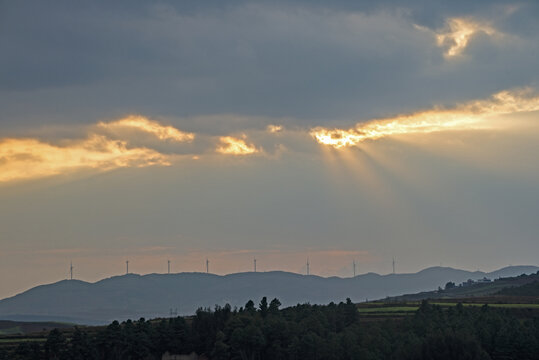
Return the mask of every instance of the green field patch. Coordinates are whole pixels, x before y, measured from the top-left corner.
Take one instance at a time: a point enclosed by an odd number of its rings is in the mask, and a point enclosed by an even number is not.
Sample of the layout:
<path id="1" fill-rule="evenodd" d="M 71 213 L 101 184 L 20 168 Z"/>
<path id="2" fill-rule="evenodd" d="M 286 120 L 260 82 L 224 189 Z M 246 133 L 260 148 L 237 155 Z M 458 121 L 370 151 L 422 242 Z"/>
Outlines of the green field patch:
<path id="1" fill-rule="evenodd" d="M 0 335 L 9 335 L 22 334 L 24 333 L 20 326 L 14 326 L 16 327 L 1 329 L 0 331 Z"/>
<path id="2" fill-rule="evenodd" d="M 527 309 L 525 308 L 534 309 L 539 309 L 539 304 L 525 304 L 517 303 L 499 304 L 495 303 L 493 304 L 489 303 L 485 303 L 490 307 L 501 308 L 516 308 Z M 455 306 L 459 303 L 445 302 L 434 302 L 430 304 L 449 307 L 451 306 Z M 483 306 L 486 304 L 484 303 L 462 303 L 463 306 Z"/>
<path id="3" fill-rule="evenodd" d="M 382 307 L 376 307 L 360 308 L 357 310 L 361 313 L 395 313 L 402 312 L 404 313 L 409 312 L 413 312 L 417 311 L 419 307 L 417 306 L 402 306 L 390 307 L 384 306 Z"/>
<path id="4" fill-rule="evenodd" d="M 362 318 L 363 317 L 399 317 L 410 316 L 414 314 L 415 314 L 415 312 L 409 311 L 405 312 L 375 312 L 361 313 Z"/>

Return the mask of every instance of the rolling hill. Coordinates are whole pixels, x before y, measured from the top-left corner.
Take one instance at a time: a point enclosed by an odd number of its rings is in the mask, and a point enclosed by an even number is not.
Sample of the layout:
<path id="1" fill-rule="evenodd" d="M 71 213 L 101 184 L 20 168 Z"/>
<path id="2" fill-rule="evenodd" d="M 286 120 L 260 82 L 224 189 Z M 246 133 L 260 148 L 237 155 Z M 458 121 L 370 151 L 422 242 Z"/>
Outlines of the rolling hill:
<path id="1" fill-rule="evenodd" d="M 533 302 L 537 301 L 528 297 L 539 297 L 539 272 L 535 273 L 522 274 L 517 276 L 493 278 L 494 281 L 459 284 L 453 287 L 416 293 L 406 294 L 385 299 L 386 302 L 415 302 L 428 299 L 432 300 L 437 299 L 453 299 L 470 301 L 483 300 L 486 296 L 492 301 L 502 301 L 503 297 L 511 297 L 512 301 L 521 302 L 519 301 Z M 515 299 L 519 297 L 523 299 Z"/>
<path id="2" fill-rule="evenodd" d="M 200 307 L 211 307 L 228 303 L 234 306 L 243 306 L 250 298 L 258 302 L 264 295 L 271 299 L 277 297 L 285 307 L 299 303 L 326 304 L 332 301 L 338 302 L 350 297 L 354 303 L 407 293 L 425 291 L 442 286 L 449 281 L 459 283 L 469 279 L 494 278 L 537 272 L 539 268 L 534 266 L 515 266 L 501 269 L 491 273 L 473 272 L 443 267 L 428 268 L 417 273 L 381 275 L 369 273 L 350 278 L 309 276 L 277 271 L 237 273 L 222 276 L 202 273 L 157 274 L 141 275 L 131 274 L 109 278 L 93 283 L 76 280 L 65 280 L 50 284 L 38 286 L 15 296 L 0 301 L 0 319 L 27 321 L 58 321 L 85 324 L 103 324 L 114 320 L 163 317 L 169 316 L 171 309 L 178 309 L 178 314 L 192 314 Z"/>

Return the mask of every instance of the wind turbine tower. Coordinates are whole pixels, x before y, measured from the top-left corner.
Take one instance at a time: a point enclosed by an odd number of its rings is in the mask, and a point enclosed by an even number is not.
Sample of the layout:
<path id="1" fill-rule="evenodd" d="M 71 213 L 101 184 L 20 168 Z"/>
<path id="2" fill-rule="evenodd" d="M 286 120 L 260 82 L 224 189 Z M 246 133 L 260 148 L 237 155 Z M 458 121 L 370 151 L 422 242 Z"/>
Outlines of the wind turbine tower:
<path id="1" fill-rule="evenodd" d="M 353 262 L 353 276 L 356 277 L 356 263 L 354 259 Z"/>
<path id="2" fill-rule="evenodd" d="M 209 273 L 209 259 L 206 259 L 206 272 Z"/>
<path id="3" fill-rule="evenodd" d="M 257 272 L 257 260 L 258 259 L 254 258 L 254 272 Z"/>
<path id="4" fill-rule="evenodd" d="M 70 266 L 70 280 L 73 280 L 73 266 L 71 261 Z"/>
<path id="5" fill-rule="evenodd" d="M 126 275 L 129 274 L 129 260 L 126 260 Z"/>
<path id="6" fill-rule="evenodd" d="M 170 260 L 167 260 L 168 268 L 168 274 L 170 274 Z"/>
<path id="7" fill-rule="evenodd" d="M 395 257 L 393 257 L 392 266 L 393 270 L 393 274 L 395 274 Z"/>
<path id="8" fill-rule="evenodd" d="M 307 258 L 306 269 L 307 275 L 310 275 L 310 267 L 309 258 Z"/>

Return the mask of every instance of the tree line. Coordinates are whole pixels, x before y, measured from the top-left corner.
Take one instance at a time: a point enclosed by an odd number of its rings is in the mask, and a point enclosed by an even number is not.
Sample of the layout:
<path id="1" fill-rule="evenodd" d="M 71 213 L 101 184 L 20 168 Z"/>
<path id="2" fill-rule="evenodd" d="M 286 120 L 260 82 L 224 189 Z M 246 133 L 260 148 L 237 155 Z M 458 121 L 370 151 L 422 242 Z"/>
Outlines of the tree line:
<path id="1" fill-rule="evenodd" d="M 136 321 L 114 322 L 104 328 L 77 328 L 67 335 L 59 330 L 52 330 L 44 343 L 32 342 L 19 344 L 15 350 L 0 355 L 0 359 L 74 359 L 132 360 L 139 359 L 160 359 L 165 352 L 173 354 L 188 354 L 194 352 L 213 360 L 235 359 L 239 360 L 360 359 L 374 360 L 379 359 L 462 359 L 473 360 L 502 359 L 539 359 L 539 316 L 530 309 L 507 309 L 458 305 L 453 307 L 445 308 L 424 301 L 414 315 L 399 319 L 372 321 L 359 318 L 358 307 L 349 300 L 338 304 L 320 305 L 303 304 L 279 310 L 280 301 L 274 298 L 270 303 L 264 297 L 256 307 L 252 300 L 240 309 L 233 309 L 229 306 L 199 309 L 193 317 L 180 317 L 148 321 L 142 318 Z"/>

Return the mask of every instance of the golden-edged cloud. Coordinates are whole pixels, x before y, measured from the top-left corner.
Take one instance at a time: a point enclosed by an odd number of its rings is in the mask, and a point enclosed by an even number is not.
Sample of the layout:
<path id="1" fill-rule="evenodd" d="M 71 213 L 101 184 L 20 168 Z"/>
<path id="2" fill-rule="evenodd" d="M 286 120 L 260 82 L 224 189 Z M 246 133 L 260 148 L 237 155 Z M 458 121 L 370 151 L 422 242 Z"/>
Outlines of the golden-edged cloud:
<path id="1" fill-rule="evenodd" d="M 217 152 L 224 155 L 247 155 L 261 152 L 256 146 L 246 140 L 247 136 L 238 137 L 228 136 L 203 136 L 200 142 L 190 147 L 188 152 L 178 148 L 178 143 L 192 143 L 196 134 L 182 131 L 172 126 L 165 125 L 142 116 L 133 115 L 108 122 L 104 121 L 82 128 L 78 136 L 52 142 L 40 137 L 0 138 L 0 183 L 14 182 L 34 179 L 86 170 L 107 171 L 119 168 L 131 167 L 164 166 L 171 165 L 180 153 L 196 161 L 209 150 L 208 145 Z"/>
<path id="2" fill-rule="evenodd" d="M 139 167 L 155 165 L 168 165 L 169 163 L 166 156 L 154 150 L 146 148 L 128 148 L 126 141 L 112 140 L 100 135 L 92 134 L 87 139 L 76 141 L 71 141 L 63 145 L 55 145 L 36 139 L 25 138 L 17 139 L 13 138 L 0 140 L 0 182 L 7 182 L 39 178 L 66 173 L 83 169 L 109 170 L 124 167 Z"/>
<path id="3" fill-rule="evenodd" d="M 194 133 L 184 132 L 174 127 L 162 125 L 143 116 L 132 115 L 121 119 L 110 122 L 99 122 L 97 126 L 103 129 L 112 131 L 131 130 L 136 130 L 156 136 L 159 140 L 168 140 L 180 142 L 192 141 L 195 137 Z"/>
<path id="4" fill-rule="evenodd" d="M 457 17 L 447 19 L 444 28 L 434 31 L 422 26 L 416 25 L 416 28 L 430 33 L 435 37 L 437 45 L 444 49 L 444 56 L 447 58 L 452 58 L 462 54 L 468 45 L 470 40 L 476 35 L 482 33 L 491 36 L 501 36 L 502 34 L 491 25 L 489 23 L 468 17 Z"/>
<path id="5" fill-rule="evenodd" d="M 266 127 L 267 131 L 271 133 L 278 133 L 283 131 L 283 126 L 281 125 L 275 125 L 271 124 Z"/>
<path id="6" fill-rule="evenodd" d="M 219 153 L 229 155 L 248 155 L 253 154 L 259 152 L 259 151 L 253 144 L 249 144 L 243 139 L 236 138 L 231 136 L 224 136 L 219 138 L 220 142 L 216 150 Z"/>
<path id="7" fill-rule="evenodd" d="M 80 138 L 70 139 L 52 143 L 39 138 L 8 138 L 0 139 L 0 183 L 34 179 L 88 169 L 103 171 L 126 167 L 143 167 L 157 165 L 171 165 L 171 157 L 145 145 L 135 145 L 137 136 L 133 131 L 151 135 L 159 141 L 190 142 L 195 138 L 194 134 L 181 131 L 171 126 L 166 126 L 142 116 L 133 115 L 109 122 L 99 122 L 95 125 L 87 127 Z"/>
<path id="8" fill-rule="evenodd" d="M 482 32 L 488 35 L 495 35 L 497 31 L 488 24 L 479 22 L 469 18 L 449 18 L 447 22 L 446 28 L 442 31 L 436 34 L 437 45 L 446 49 L 445 55 L 448 57 L 452 57 L 461 54 L 467 46 L 469 41 L 474 35 Z"/>
<path id="9" fill-rule="evenodd" d="M 407 115 L 401 115 L 393 118 L 377 119 L 363 123 L 359 123 L 351 129 L 346 129 L 317 127 L 311 130 L 311 135 L 321 144 L 328 145 L 338 149 L 349 146 L 356 146 L 360 143 L 367 140 L 374 140 L 393 135 L 425 133 L 448 130 L 462 130 L 483 127 L 487 125 L 486 120 L 493 116 L 519 112 L 534 111 L 539 110 L 539 97 L 529 90 L 503 91 L 493 95 L 490 99 L 473 101 L 459 105 L 452 109 L 436 108 Z"/>

